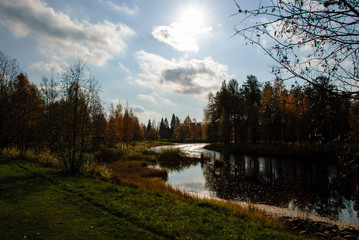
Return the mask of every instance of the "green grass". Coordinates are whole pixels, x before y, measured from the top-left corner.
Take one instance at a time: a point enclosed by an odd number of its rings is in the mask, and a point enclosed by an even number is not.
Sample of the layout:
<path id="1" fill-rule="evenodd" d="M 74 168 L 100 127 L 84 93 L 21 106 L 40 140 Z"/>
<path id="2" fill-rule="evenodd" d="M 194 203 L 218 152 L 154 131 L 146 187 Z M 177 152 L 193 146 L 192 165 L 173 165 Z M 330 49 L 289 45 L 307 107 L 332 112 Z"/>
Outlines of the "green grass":
<path id="1" fill-rule="evenodd" d="M 117 185 L 80 175 L 72 176 L 52 168 L 43 168 L 35 166 L 28 162 L 18 160 L 14 161 L 0 161 L 0 239 L 142 239 L 299 239 L 297 237 L 285 232 L 275 230 L 259 221 L 252 220 L 242 215 L 234 213 L 218 205 L 205 201 L 178 198 L 172 195 L 149 190 Z"/>

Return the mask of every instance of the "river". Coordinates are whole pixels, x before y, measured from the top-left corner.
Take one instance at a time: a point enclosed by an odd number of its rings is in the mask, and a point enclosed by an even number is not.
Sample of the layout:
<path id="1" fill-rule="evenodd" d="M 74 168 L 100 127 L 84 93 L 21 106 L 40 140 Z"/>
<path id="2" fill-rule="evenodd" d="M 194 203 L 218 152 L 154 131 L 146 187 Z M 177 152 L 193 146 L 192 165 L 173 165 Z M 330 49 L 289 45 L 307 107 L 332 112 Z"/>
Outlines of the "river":
<path id="1" fill-rule="evenodd" d="M 324 159 L 313 163 L 283 158 L 242 155 L 225 154 L 218 152 L 204 149 L 205 144 L 177 144 L 173 146 L 164 146 L 156 148 L 171 147 L 176 147 L 193 156 L 200 156 L 202 153 L 210 157 L 210 161 L 206 163 L 197 163 L 173 168 L 166 166 L 169 171 L 168 183 L 175 187 L 185 191 L 203 196 L 212 197 L 239 202 L 249 202 L 263 206 L 273 207 L 294 212 L 326 218 L 337 221 L 347 222 L 354 225 L 359 225 L 359 181 L 356 177 L 346 178 L 340 176 L 336 163 L 329 163 Z M 214 159 L 224 159 L 224 164 L 218 166 L 214 163 Z"/>

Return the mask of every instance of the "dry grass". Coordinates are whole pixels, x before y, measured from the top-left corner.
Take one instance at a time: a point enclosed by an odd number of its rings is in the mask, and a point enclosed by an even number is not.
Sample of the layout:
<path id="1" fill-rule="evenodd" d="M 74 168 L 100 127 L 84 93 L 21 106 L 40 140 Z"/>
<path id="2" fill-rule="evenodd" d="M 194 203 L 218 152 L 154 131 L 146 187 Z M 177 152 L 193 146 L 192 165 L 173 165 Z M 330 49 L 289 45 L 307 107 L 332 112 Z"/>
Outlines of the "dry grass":
<path id="1" fill-rule="evenodd" d="M 142 160 L 131 160 L 125 159 L 127 160 L 121 160 L 108 164 L 108 167 L 112 170 L 113 174 L 111 180 L 115 182 L 129 185 L 133 186 L 140 187 L 155 189 L 163 189 L 167 186 L 164 181 L 167 179 L 167 169 L 156 169 L 147 167 L 147 163 Z"/>
<path id="2" fill-rule="evenodd" d="M 214 208 L 219 208 L 231 214 L 236 216 L 249 218 L 253 220 L 262 222 L 264 225 L 281 229 L 284 227 L 281 221 L 277 218 L 272 217 L 255 208 L 253 204 L 249 203 L 246 206 L 235 202 L 212 199 L 210 198 L 204 199 L 175 188 L 165 183 L 164 176 L 167 176 L 167 170 L 163 169 L 156 169 L 147 167 L 146 161 L 136 160 L 130 160 L 126 159 L 107 164 L 112 172 L 111 182 L 132 186 L 138 188 L 145 188 L 173 195 L 182 199 L 187 199 L 197 201 L 201 204 L 210 206 Z"/>
<path id="3" fill-rule="evenodd" d="M 285 229 L 285 225 L 284 225 L 283 221 L 276 217 L 271 216 L 260 210 L 256 208 L 254 204 L 250 202 L 244 204 L 236 202 L 217 199 L 209 198 L 202 198 L 193 196 L 190 196 L 200 202 L 199 204 L 202 205 L 212 206 L 212 208 L 218 208 L 232 215 L 237 216 L 242 218 L 246 218 L 263 223 L 266 226 L 277 229 Z"/>

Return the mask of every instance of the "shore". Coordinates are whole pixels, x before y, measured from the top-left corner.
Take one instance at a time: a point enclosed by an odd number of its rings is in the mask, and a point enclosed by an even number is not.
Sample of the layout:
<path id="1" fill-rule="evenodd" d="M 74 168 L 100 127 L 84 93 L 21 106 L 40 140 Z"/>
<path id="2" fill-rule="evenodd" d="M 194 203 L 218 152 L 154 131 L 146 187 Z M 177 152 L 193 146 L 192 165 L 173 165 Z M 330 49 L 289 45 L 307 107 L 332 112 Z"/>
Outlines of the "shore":
<path id="1" fill-rule="evenodd" d="M 315 236 L 321 239 L 352 239 L 356 240 L 359 235 L 359 222 L 358 224 L 336 220 L 331 219 L 326 217 L 322 217 L 317 215 L 298 211 L 271 206 L 263 204 L 258 204 L 225 200 L 215 197 L 210 197 L 196 193 L 187 193 L 191 196 L 198 199 L 205 199 L 213 201 L 221 202 L 227 205 L 237 205 L 243 208 L 260 212 L 271 217 L 279 218 L 285 225 L 287 229 L 298 233 L 301 235 L 306 235 Z"/>

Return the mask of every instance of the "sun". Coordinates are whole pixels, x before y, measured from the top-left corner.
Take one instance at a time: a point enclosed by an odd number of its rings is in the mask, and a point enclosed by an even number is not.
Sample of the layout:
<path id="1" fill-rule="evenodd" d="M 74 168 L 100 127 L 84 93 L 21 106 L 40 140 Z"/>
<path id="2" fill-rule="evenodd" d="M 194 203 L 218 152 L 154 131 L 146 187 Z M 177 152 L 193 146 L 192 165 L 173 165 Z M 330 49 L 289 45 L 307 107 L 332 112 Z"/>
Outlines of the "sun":
<path id="1" fill-rule="evenodd" d="M 187 30 L 192 31 L 196 31 L 200 29 L 203 25 L 204 23 L 204 19 L 202 11 L 200 9 L 192 7 L 186 9 L 182 14 L 180 22 Z"/>

